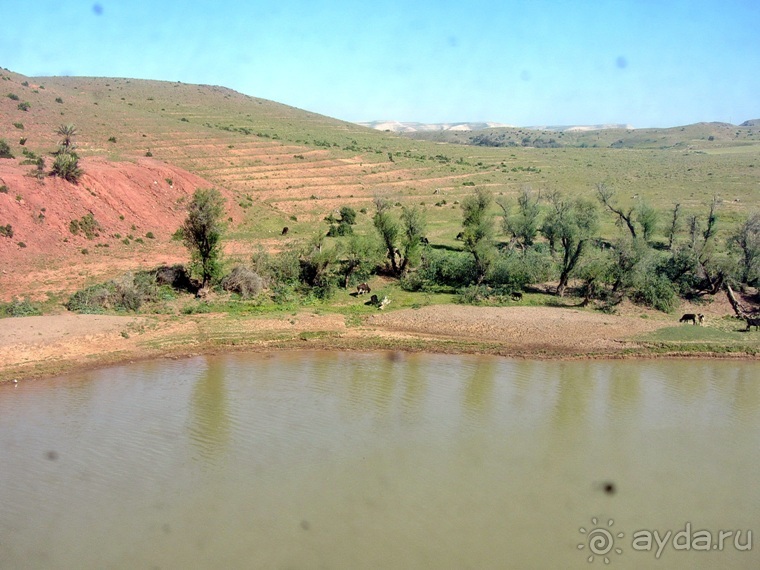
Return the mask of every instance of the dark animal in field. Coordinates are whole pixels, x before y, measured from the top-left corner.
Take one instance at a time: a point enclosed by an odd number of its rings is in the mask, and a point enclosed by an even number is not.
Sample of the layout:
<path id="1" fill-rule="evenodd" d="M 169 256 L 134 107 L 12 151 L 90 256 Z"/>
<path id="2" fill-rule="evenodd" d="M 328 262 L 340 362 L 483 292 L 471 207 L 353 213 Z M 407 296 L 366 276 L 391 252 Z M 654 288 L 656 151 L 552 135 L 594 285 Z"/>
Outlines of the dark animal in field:
<path id="1" fill-rule="evenodd" d="M 428 238 L 424 237 L 420 237 L 420 243 L 423 244 L 428 245 L 429 243 L 429 242 Z"/>
<path id="2" fill-rule="evenodd" d="M 679 322 L 690 322 L 694 325 L 702 325 L 704 322 L 704 314 L 693 314 L 689 313 L 684 315 L 680 318 Z"/>
<path id="3" fill-rule="evenodd" d="M 372 305 L 378 305 L 379 303 L 379 301 L 377 295 L 373 294 L 370 299 L 369 303 Z"/>
<path id="4" fill-rule="evenodd" d="M 360 295 L 371 292 L 371 290 L 370 286 L 366 283 L 360 283 L 357 287 L 357 295 Z"/>
<path id="5" fill-rule="evenodd" d="M 747 316 L 745 319 L 747 323 L 747 331 L 750 331 L 752 326 L 753 326 L 757 329 L 756 330 L 760 329 L 760 316 L 755 317 L 751 317 Z"/>
<path id="6" fill-rule="evenodd" d="M 455 239 L 458 240 L 462 241 L 464 237 L 464 233 L 463 232 L 459 232 L 456 237 Z"/>
<path id="7" fill-rule="evenodd" d="M 513 301 L 521 301 L 523 298 L 523 293 L 518 291 L 514 291 L 516 292 L 512 292 L 511 297 Z"/>
<path id="8" fill-rule="evenodd" d="M 287 226 L 282 229 L 281 235 L 286 235 L 288 233 L 289 229 Z"/>

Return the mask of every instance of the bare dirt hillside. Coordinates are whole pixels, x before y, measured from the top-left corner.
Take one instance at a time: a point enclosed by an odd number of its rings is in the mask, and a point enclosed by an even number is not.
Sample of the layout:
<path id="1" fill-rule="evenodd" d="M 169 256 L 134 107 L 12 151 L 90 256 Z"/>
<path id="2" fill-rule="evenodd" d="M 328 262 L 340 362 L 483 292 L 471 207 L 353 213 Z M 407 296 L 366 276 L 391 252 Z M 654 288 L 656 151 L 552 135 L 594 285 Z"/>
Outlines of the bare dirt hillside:
<path id="1" fill-rule="evenodd" d="M 8 193 L 0 193 L 0 221 L 3 226 L 11 225 L 13 237 L 0 237 L 0 300 L 4 301 L 36 291 L 55 290 L 68 290 L 79 285 L 80 269 L 88 268 L 84 275 L 99 273 L 98 266 L 128 266 L 146 261 L 149 265 L 161 261 L 169 261 L 183 254 L 181 245 L 169 240 L 184 218 L 188 199 L 197 188 L 209 188 L 212 184 L 198 176 L 174 166 L 147 157 L 131 162 L 110 162 L 100 157 L 82 159 L 81 164 L 85 173 L 77 185 L 52 176 L 40 181 L 28 175 L 29 166 L 20 166 L 17 160 L 0 159 L 0 185 L 9 189 Z M 91 213 L 99 227 L 90 240 L 79 230 L 76 235 L 71 231 L 71 220 L 79 220 Z M 228 199 L 230 216 L 241 217 L 233 199 Z M 53 274 L 57 268 L 62 273 L 57 280 Z M 230 192 L 221 190 L 230 198 Z"/>

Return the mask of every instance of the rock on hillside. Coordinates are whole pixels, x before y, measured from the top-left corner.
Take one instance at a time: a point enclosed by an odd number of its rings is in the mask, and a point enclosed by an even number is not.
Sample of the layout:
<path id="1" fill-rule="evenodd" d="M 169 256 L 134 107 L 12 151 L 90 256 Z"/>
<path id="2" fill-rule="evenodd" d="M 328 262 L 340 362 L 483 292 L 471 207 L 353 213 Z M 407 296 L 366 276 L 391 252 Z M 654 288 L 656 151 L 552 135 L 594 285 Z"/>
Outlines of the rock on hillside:
<path id="1" fill-rule="evenodd" d="M 33 166 L 20 166 L 17 160 L 0 158 L 0 186 L 7 187 L 7 192 L 0 193 L 0 226 L 12 225 L 13 237 L 0 236 L 0 260 L 4 266 L 12 267 L 33 254 L 45 254 L 61 257 L 101 244 L 118 245 L 127 234 L 151 242 L 146 236 L 149 231 L 159 240 L 165 242 L 184 220 L 187 200 L 197 188 L 208 188 L 214 186 L 202 178 L 174 166 L 150 158 L 142 158 L 134 162 L 110 162 L 100 158 L 82 158 L 80 164 L 84 173 L 77 185 L 55 177 L 46 177 L 42 182 L 28 175 Z M 80 234 L 75 236 L 70 229 L 71 221 L 80 219 L 91 212 L 100 227 L 98 236 L 90 240 Z M 228 206 L 235 216 L 235 201 L 228 196 Z"/>

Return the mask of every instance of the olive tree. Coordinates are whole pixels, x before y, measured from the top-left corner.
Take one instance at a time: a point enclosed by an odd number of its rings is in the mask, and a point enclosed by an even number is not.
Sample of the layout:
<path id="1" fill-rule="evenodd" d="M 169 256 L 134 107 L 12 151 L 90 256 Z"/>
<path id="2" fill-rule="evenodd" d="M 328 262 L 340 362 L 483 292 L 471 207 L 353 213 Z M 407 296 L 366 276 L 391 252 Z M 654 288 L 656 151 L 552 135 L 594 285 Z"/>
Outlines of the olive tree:
<path id="1" fill-rule="evenodd" d="M 493 244 L 493 217 L 489 210 L 494 198 L 490 191 L 483 189 L 478 189 L 474 194 L 463 199 L 461 205 L 463 213 L 463 228 L 462 237 L 465 249 L 472 254 L 475 262 L 477 275 L 476 281 L 479 285 L 486 276 L 496 257 L 496 250 Z"/>
<path id="2" fill-rule="evenodd" d="M 541 209 L 538 196 L 534 196 L 530 189 L 526 187 L 522 191 L 517 200 L 517 212 L 513 211 L 512 203 L 503 199 L 496 201 L 503 211 L 502 228 L 506 235 L 523 248 L 531 246 L 539 232 L 540 225 Z"/>
<path id="3" fill-rule="evenodd" d="M 426 224 L 424 212 L 416 207 L 403 207 L 400 221 L 393 215 L 391 202 L 377 197 L 375 201 L 377 210 L 373 219 L 374 225 L 383 244 L 384 249 L 391 265 L 392 275 L 400 277 L 420 261 L 420 245 L 424 236 Z"/>
<path id="4" fill-rule="evenodd" d="M 403 229 L 402 242 L 402 261 L 399 269 L 402 274 L 406 271 L 419 263 L 421 255 L 422 243 L 426 229 L 426 222 L 424 211 L 416 206 L 410 207 L 403 207 L 401 217 Z"/>
<path id="5" fill-rule="evenodd" d="M 743 283 L 752 284 L 760 278 L 760 213 L 755 213 L 748 216 L 745 221 L 736 228 L 729 238 L 729 247 L 736 250 L 740 253 L 740 278 Z"/>
<path id="6" fill-rule="evenodd" d="M 588 242 L 596 231 L 598 224 L 598 213 L 594 203 L 584 199 L 568 200 L 558 192 L 553 192 L 549 198 L 550 206 L 541 231 L 553 244 L 558 244 L 561 249 L 560 277 L 556 292 L 558 296 L 563 296 L 570 277 L 584 252 Z"/>
<path id="7" fill-rule="evenodd" d="M 181 228 L 181 233 L 184 244 L 190 250 L 193 261 L 200 270 L 202 286 L 206 286 L 219 276 L 221 264 L 221 240 L 224 229 L 223 221 L 225 200 L 217 189 L 197 189 L 194 193 L 191 201 L 188 206 L 188 214 Z"/>
<path id="8" fill-rule="evenodd" d="M 397 247 L 396 243 L 400 230 L 398 222 L 394 217 L 391 211 L 392 206 L 390 202 L 381 198 L 375 198 L 376 212 L 373 218 L 373 223 L 379 235 L 391 265 L 392 274 L 397 276 L 400 272 L 397 260 Z"/>

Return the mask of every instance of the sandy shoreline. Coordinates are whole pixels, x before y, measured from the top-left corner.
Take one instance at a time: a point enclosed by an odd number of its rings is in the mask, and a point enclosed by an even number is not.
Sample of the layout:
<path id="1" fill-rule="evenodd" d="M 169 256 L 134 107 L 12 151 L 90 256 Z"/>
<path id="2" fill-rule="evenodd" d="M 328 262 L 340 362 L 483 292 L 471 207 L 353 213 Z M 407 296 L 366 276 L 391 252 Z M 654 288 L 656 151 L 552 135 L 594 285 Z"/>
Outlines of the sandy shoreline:
<path id="1" fill-rule="evenodd" d="M 349 324 L 342 314 L 302 311 L 294 315 L 274 315 L 243 317 L 218 314 L 179 316 L 120 316 L 67 314 L 3 319 L 0 334 L 0 382 L 50 376 L 72 371 L 146 359 L 184 356 L 240 350 L 259 351 L 293 349 L 373 350 L 380 349 L 458 353 L 484 353 L 523 358 L 611 358 L 665 356 L 731 357 L 758 359 L 757 355 L 732 352 L 713 353 L 708 347 L 687 352 L 653 350 L 635 337 L 674 325 L 671 318 L 645 319 L 635 316 L 610 315 L 570 308 L 540 307 L 480 307 L 453 305 L 436 305 L 371 315 L 360 323 Z"/>

